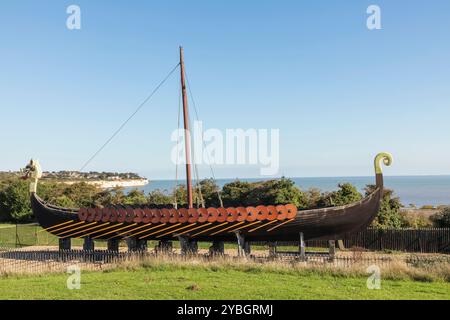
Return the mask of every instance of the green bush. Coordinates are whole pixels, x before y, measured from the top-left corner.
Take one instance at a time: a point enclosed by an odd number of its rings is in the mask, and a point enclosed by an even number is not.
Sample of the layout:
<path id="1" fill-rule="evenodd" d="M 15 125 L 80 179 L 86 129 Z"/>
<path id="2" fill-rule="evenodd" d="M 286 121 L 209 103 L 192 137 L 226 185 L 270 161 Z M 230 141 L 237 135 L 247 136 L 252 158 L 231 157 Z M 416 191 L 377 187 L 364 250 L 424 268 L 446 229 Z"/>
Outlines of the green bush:
<path id="1" fill-rule="evenodd" d="M 149 193 L 147 198 L 149 203 L 157 205 L 168 205 L 173 203 L 174 201 L 174 197 L 168 195 L 163 191 L 159 189 L 155 189 L 157 190 L 152 191 Z"/>
<path id="2" fill-rule="evenodd" d="M 318 207 L 330 207 L 347 205 L 356 202 L 360 201 L 362 199 L 362 195 L 358 191 L 355 186 L 354 186 L 349 183 L 345 183 L 343 184 L 339 184 L 339 190 L 332 192 L 324 193 L 318 203 Z"/>
<path id="3" fill-rule="evenodd" d="M 235 206 L 233 207 L 240 206 L 246 200 L 249 193 L 252 189 L 254 184 L 243 181 L 237 180 L 230 183 L 225 184 L 222 189 L 221 195 L 225 206 Z"/>
<path id="4" fill-rule="evenodd" d="M 292 203 L 299 208 L 307 208 L 307 201 L 306 196 L 294 183 L 291 179 L 281 178 L 282 179 L 266 181 L 253 186 L 255 186 L 246 196 L 243 202 L 246 205 L 256 206 L 257 205 L 276 205 Z"/>
<path id="5" fill-rule="evenodd" d="M 281 178 L 282 179 L 251 183 L 249 182 L 236 181 L 227 184 L 223 187 L 222 196 L 225 206 L 242 206 L 273 205 L 286 204 L 291 203 L 295 205 L 299 208 L 307 208 L 308 204 L 307 196 L 299 189 L 291 179 Z"/>
<path id="6" fill-rule="evenodd" d="M 32 219 L 31 214 L 31 207 L 29 195 L 29 184 L 25 181 L 17 179 L 12 179 L 14 180 L 9 180 L 6 184 L 2 184 L 2 188 L 0 190 L 0 221 L 21 222 L 27 222 Z"/>
<path id="7" fill-rule="evenodd" d="M 436 227 L 441 228 L 449 228 L 450 226 L 450 207 L 445 207 L 440 211 L 431 217 L 431 219 Z"/>
<path id="8" fill-rule="evenodd" d="M 389 189 L 384 189 L 384 192 L 381 204 L 380 209 L 377 216 L 372 223 L 372 226 L 378 228 L 401 228 L 403 224 L 403 218 L 400 211 L 402 205 L 399 198 L 394 196 L 394 191 Z M 370 194 L 375 190 L 376 186 L 372 185 L 366 186 L 366 195 Z"/>
<path id="9" fill-rule="evenodd" d="M 424 228 L 428 228 L 433 226 L 433 222 L 427 217 L 423 214 L 415 214 L 401 213 L 402 227 L 403 228 L 411 228 L 415 229 Z"/>

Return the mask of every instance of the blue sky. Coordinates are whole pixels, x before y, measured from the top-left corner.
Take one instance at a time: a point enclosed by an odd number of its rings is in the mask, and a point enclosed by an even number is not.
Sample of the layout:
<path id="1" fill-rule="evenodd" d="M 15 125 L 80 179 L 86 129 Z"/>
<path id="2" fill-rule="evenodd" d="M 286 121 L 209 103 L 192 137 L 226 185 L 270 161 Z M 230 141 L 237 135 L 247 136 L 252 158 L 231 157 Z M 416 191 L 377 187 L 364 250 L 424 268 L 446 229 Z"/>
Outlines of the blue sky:
<path id="1" fill-rule="evenodd" d="M 17 170 L 31 157 L 39 158 L 46 170 L 77 170 L 130 114 L 177 62 L 179 44 L 184 46 L 188 74 L 204 128 L 280 128 L 280 173 L 289 176 L 344 176 L 373 175 L 372 160 L 377 152 L 385 150 L 395 154 L 395 165 L 385 172 L 390 175 L 450 174 L 450 40 L 450 2 L 444 1 L 285 1 L 2 1 L 0 5 L 0 133 L 1 145 L 0 170 Z M 136 171 L 152 179 L 173 178 L 176 170 L 170 159 L 170 134 L 177 127 L 178 79 L 177 73 L 93 162 L 86 170 Z M 259 171 L 258 167 L 220 166 L 215 170 L 218 177 L 256 177 Z M 382 15 L 382 30 L 369 31 L 366 27 L 366 9 L 371 4 L 380 5 Z M 71 31 L 66 28 L 66 9 L 71 3 L 81 6 L 82 30 Z M 202 176 L 208 174 L 207 168 L 200 168 Z"/>

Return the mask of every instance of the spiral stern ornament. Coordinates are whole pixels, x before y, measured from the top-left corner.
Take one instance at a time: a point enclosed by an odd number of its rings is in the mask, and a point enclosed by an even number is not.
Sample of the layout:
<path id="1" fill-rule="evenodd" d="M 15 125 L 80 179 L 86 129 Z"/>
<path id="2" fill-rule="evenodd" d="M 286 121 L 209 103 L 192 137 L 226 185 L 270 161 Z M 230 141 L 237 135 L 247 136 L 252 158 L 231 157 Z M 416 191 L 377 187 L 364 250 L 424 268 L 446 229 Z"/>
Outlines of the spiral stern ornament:
<path id="1" fill-rule="evenodd" d="M 393 161 L 393 155 L 387 152 L 383 152 L 378 154 L 375 158 L 374 162 L 376 177 L 376 183 L 378 187 L 383 188 L 384 183 L 383 180 L 383 176 L 382 163 L 383 165 L 388 166 L 392 165 Z"/>

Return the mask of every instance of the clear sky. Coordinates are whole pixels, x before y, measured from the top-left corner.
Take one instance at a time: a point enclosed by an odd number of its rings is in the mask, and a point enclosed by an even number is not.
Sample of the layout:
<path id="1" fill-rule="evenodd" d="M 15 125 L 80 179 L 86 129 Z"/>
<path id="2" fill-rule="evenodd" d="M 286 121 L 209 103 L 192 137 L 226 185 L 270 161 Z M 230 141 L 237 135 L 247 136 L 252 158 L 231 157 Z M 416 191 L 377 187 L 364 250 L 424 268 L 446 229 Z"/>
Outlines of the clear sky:
<path id="1" fill-rule="evenodd" d="M 280 128 L 280 173 L 289 176 L 336 176 L 373 175 L 372 160 L 377 152 L 387 150 L 395 155 L 395 165 L 385 172 L 392 175 L 450 174 L 450 1 L 372 0 L 260 1 L 123 1 L 77 0 L 32 1 L 13 0 L 0 3 L 0 170 L 17 170 L 31 157 L 39 158 L 45 170 L 77 170 L 119 126 L 178 61 L 178 45 L 183 44 L 190 82 L 205 128 Z M 178 78 L 177 73 L 91 164 L 86 170 L 135 171 L 153 179 L 174 177 L 175 169 L 170 159 L 171 133 L 177 126 Z M 259 171 L 257 167 L 220 167 L 216 168 L 217 177 L 256 177 Z M 382 30 L 367 30 L 367 8 L 372 3 L 381 7 Z M 68 30 L 66 8 L 72 4 L 80 5 L 82 30 Z M 201 175 L 207 175 L 207 168 L 201 168 Z"/>

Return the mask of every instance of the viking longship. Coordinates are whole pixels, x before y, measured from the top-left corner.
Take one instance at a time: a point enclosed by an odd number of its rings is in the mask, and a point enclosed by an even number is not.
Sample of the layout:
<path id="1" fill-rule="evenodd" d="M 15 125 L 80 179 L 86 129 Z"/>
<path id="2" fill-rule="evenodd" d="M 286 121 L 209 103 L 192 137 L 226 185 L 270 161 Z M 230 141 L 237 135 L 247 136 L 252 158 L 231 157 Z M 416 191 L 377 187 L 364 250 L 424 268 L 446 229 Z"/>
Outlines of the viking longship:
<path id="1" fill-rule="evenodd" d="M 38 162 L 32 160 L 26 168 L 26 177 L 32 179 L 30 187 L 32 210 L 39 223 L 46 231 L 60 238 L 60 247 L 70 247 L 70 238 L 84 238 L 86 243 L 91 243 L 95 240 L 108 240 L 108 247 L 117 247 L 118 241 L 125 239 L 140 246 L 148 240 L 158 240 L 162 243 L 175 240 L 191 243 L 198 241 L 209 241 L 217 244 L 226 241 L 269 241 L 297 241 L 300 234 L 306 239 L 340 239 L 343 235 L 357 231 L 368 226 L 378 214 L 383 193 L 383 183 L 382 164 L 389 166 L 393 157 L 387 153 L 379 153 L 374 160 L 376 186 L 372 192 L 360 201 L 344 206 L 307 210 L 299 210 L 292 204 L 274 204 L 266 203 L 253 207 L 194 207 L 190 159 L 190 134 L 185 134 L 184 141 L 186 150 L 187 207 L 168 206 L 164 207 L 148 205 L 140 206 L 118 205 L 106 207 L 72 208 L 62 208 L 43 201 L 37 194 L 38 179 L 42 178 L 42 170 Z M 185 132 L 189 132 L 188 101 L 186 94 L 185 71 L 182 48 L 180 48 L 180 66 L 184 124 Z"/>

